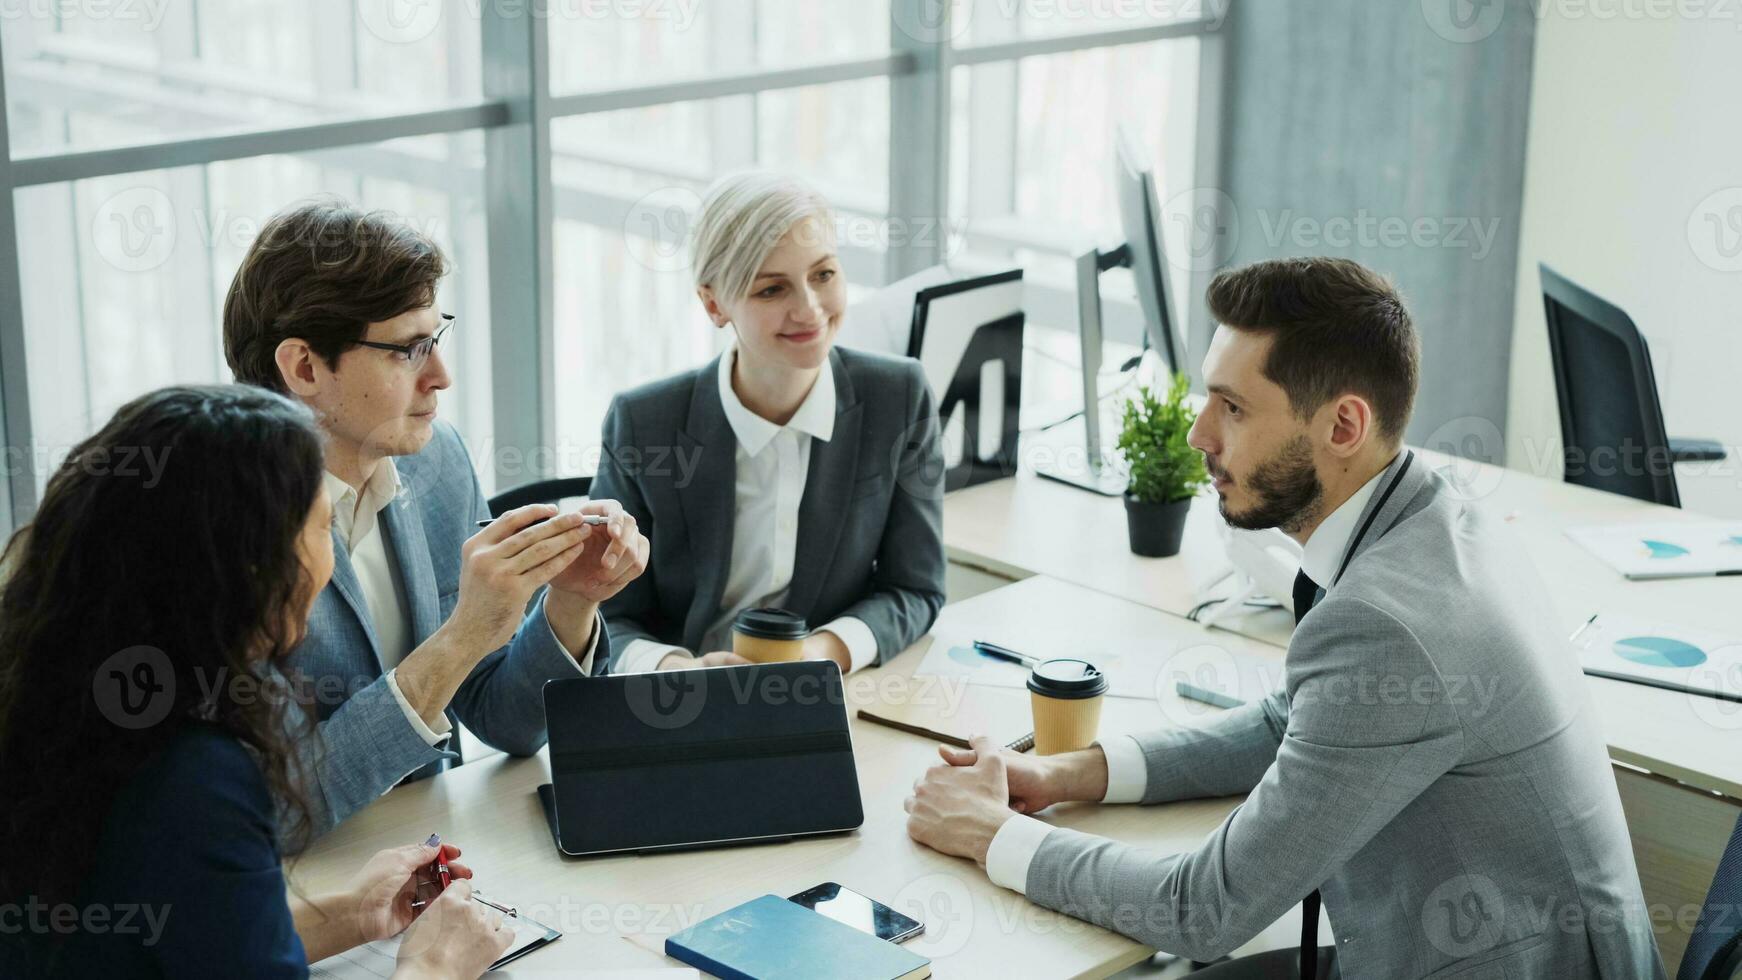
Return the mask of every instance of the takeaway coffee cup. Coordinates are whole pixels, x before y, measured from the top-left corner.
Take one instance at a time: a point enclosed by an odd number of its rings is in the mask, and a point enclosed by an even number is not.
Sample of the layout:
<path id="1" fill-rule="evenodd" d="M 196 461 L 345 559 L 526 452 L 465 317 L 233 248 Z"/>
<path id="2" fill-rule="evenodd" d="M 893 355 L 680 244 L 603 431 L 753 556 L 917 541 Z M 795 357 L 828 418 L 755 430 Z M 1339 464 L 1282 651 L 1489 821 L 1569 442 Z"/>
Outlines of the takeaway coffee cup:
<path id="1" fill-rule="evenodd" d="M 804 619 L 791 611 L 770 607 L 743 610 L 736 618 L 733 625 L 733 649 L 735 653 L 751 661 L 761 663 L 802 660 L 803 641 L 809 633 Z"/>
<path id="2" fill-rule="evenodd" d="M 1031 698 L 1036 754 L 1050 755 L 1086 748 L 1095 742 L 1104 694 L 1108 687 L 1106 677 L 1093 665 L 1078 659 L 1051 659 L 1034 666 L 1027 683 Z"/>

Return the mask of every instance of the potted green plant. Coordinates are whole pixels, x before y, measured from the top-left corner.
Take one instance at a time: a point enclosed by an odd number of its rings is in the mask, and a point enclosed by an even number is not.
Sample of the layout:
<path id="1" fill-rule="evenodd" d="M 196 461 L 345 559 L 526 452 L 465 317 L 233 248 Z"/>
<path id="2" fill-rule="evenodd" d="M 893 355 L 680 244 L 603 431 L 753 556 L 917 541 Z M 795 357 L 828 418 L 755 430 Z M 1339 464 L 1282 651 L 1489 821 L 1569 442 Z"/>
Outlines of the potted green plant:
<path id="1" fill-rule="evenodd" d="M 1178 554 L 1192 498 L 1209 480 L 1201 454 L 1187 443 L 1187 434 L 1197 418 L 1195 410 L 1187 403 L 1188 380 L 1183 373 L 1173 375 L 1163 402 L 1146 386 L 1140 386 L 1136 396 L 1124 404 L 1122 429 L 1117 446 L 1129 467 L 1129 483 L 1124 497 L 1131 551 L 1141 556 L 1164 557 Z"/>

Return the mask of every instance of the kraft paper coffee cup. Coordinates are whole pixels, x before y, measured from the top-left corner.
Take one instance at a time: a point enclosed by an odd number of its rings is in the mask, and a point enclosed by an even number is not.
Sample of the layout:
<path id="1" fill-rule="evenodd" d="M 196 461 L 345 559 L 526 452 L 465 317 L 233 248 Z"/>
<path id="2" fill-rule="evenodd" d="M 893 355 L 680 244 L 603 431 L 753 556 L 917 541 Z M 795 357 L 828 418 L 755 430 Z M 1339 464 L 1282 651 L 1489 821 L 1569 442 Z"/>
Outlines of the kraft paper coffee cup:
<path id="1" fill-rule="evenodd" d="M 1049 659 L 1034 667 L 1027 682 L 1031 697 L 1036 754 L 1051 755 L 1086 748 L 1095 742 L 1104 695 L 1108 687 L 1107 680 L 1096 667 L 1081 659 Z"/>
<path id="2" fill-rule="evenodd" d="M 791 611 L 770 607 L 743 610 L 736 618 L 733 625 L 733 649 L 735 653 L 753 662 L 764 663 L 801 660 L 804 641 L 809 632 L 804 619 Z"/>

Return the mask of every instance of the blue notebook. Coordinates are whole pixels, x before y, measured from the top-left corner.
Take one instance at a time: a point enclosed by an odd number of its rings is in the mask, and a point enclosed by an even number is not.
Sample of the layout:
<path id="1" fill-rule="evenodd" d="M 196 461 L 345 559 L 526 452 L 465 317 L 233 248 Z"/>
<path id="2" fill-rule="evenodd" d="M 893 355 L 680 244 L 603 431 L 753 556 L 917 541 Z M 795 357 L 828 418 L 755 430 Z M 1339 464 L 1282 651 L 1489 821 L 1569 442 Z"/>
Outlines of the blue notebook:
<path id="1" fill-rule="evenodd" d="M 840 923 L 778 896 L 768 894 L 712 917 L 666 939 L 665 954 L 723 980 L 921 980 L 931 975 L 929 961 L 899 946 Z"/>

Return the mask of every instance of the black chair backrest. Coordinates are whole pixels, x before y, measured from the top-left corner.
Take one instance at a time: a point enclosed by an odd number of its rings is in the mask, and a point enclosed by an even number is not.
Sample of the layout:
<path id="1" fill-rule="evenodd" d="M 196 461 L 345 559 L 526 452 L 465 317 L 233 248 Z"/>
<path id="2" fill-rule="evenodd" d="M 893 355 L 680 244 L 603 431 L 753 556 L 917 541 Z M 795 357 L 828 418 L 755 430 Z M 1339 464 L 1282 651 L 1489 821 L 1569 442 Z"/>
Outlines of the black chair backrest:
<path id="1" fill-rule="evenodd" d="M 1644 338 L 1626 313 L 1541 264 L 1539 268 L 1560 411 L 1567 482 L 1679 508 L 1680 500 L 1650 356 Z"/>
<path id="2" fill-rule="evenodd" d="M 1742 907 L 1742 818 L 1739 819 L 1715 872 L 1701 911 L 1677 972 L 1677 980 L 1729 980 L 1742 973 L 1742 922 L 1735 913 Z"/>
<path id="3" fill-rule="evenodd" d="M 515 508 L 536 503 L 553 503 L 573 497 L 583 497 L 589 495 L 592 477 L 581 477 L 559 478 L 537 481 L 509 489 L 490 498 L 488 504 L 492 517 L 499 517 L 504 513 Z"/>

